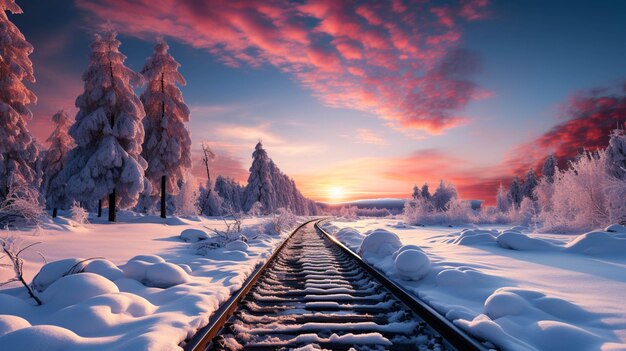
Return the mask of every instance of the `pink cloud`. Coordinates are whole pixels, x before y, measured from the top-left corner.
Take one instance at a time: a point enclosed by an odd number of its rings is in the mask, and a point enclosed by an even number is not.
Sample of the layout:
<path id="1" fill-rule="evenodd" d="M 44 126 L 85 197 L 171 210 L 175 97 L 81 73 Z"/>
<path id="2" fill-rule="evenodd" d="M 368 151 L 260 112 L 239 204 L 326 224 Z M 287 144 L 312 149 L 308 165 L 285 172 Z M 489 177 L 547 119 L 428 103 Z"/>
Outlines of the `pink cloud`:
<path id="1" fill-rule="evenodd" d="M 158 1 L 142 0 L 76 0 L 77 5 L 91 15 L 117 23 L 121 32 L 149 40 L 160 33 L 196 47 L 205 49 L 230 66 L 250 65 L 255 68 L 269 63 L 294 76 L 297 81 L 326 105 L 374 113 L 397 127 L 406 127 L 437 133 L 465 122 L 457 113 L 469 102 L 479 96 L 480 90 L 468 79 L 475 71 L 476 62 L 456 53 L 461 39 L 460 24 L 484 17 L 488 3 L 484 0 L 459 0 L 435 7 L 421 2 L 395 1 L 388 3 L 358 3 L 329 0 L 302 3 L 283 0 L 260 2 L 247 1 L 175 0 Z M 462 65 L 470 68 L 461 71 Z M 455 60 L 453 65 L 446 63 Z"/>

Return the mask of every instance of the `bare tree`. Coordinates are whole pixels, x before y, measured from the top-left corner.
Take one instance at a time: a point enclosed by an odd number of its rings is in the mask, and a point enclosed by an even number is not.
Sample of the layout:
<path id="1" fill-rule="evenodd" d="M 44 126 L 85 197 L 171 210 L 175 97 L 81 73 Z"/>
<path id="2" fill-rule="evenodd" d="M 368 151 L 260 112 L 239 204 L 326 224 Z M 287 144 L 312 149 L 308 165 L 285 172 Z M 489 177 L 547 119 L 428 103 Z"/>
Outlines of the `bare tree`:
<path id="1" fill-rule="evenodd" d="M 19 246 L 13 238 L 0 239 L 0 244 L 5 255 L 0 256 L 0 261 L 6 257 L 9 260 L 10 264 L 3 264 L 3 266 L 13 267 L 15 277 L 4 282 L 0 282 L 0 286 L 19 281 L 27 290 L 31 298 L 35 300 L 38 305 L 42 305 L 42 301 L 35 295 L 30 285 L 26 283 L 23 274 L 23 260 L 20 256 L 23 252 L 40 243 L 39 241 L 28 245 L 23 248 Z M 46 261 L 42 255 L 44 262 Z"/>
<path id="2" fill-rule="evenodd" d="M 216 156 L 209 146 L 204 143 L 201 144 L 203 155 L 202 160 L 205 166 L 207 174 L 208 183 L 209 191 L 208 193 L 210 193 L 212 187 L 211 184 L 211 179 L 209 163 L 211 160 L 215 159 Z"/>

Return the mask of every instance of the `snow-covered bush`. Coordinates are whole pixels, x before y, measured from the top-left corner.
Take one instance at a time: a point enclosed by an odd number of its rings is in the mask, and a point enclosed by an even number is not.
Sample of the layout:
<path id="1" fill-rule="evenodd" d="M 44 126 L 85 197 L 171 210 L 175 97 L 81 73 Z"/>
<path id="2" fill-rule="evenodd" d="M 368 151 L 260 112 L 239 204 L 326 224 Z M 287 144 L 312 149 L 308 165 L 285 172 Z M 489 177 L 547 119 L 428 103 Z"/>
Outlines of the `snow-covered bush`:
<path id="1" fill-rule="evenodd" d="M 458 194 L 456 188 L 453 183 L 449 182 L 445 182 L 441 180 L 439 185 L 435 192 L 432 196 L 431 200 L 432 204 L 436 210 L 441 211 L 446 211 L 451 201 L 457 198 Z"/>
<path id="2" fill-rule="evenodd" d="M 396 234 L 384 229 L 374 229 L 376 230 L 369 231 L 365 233 L 366 235 L 361 244 L 357 252 L 360 255 L 365 259 L 369 256 L 374 256 L 379 257 L 390 256 L 403 246 L 399 238 Z"/>
<path id="3" fill-rule="evenodd" d="M 343 206 L 339 209 L 338 213 L 339 217 L 343 218 L 347 220 L 356 220 L 358 216 L 357 217 L 357 212 L 358 208 L 355 206 Z"/>
<path id="4" fill-rule="evenodd" d="M 89 215 L 87 211 L 79 203 L 75 201 L 72 205 L 70 209 L 71 217 L 73 221 L 79 224 L 83 224 L 88 223 L 88 217 Z"/>
<path id="5" fill-rule="evenodd" d="M 407 280 L 419 280 L 426 276 L 430 270 L 431 266 L 430 260 L 426 254 L 422 250 L 407 249 L 397 255 L 394 262 L 395 274 L 402 279 Z"/>
<path id="6" fill-rule="evenodd" d="M 256 216 L 260 216 L 262 213 L 262 207 L 263 207 L 262 203 L 257 201 L 252 205 L 248 211 L 247 210 L 248 215 L 256 217 Z"/>
<path id="7" fill-rule="evenodd" d="M 499 212 L 503 213 L 507 213 L 511 207 L 511 203 L 506 190 L 502 184 L 500 184 L 500 185 L 497 192 L 496 199 L 496 207 Z"/>
<path id="8" fill-rule="evenodd" d="M 29 225 L 39 225 L 46 216 L 45 210 L 39 201 L 39 192 L 35 189 L 29 186 L 15 183 L 9 190 L 7 195 L 0 204 L 0 226 Z"/>
<path id="9" fill-rule="evenodd" d="M 198 201 L 199 197 L 199 191 L 198 184 L 194 176 L 189 172 L 184 180 L 181 188 L 179 193 L 174 198 L 175 214 L 181 216 L 194 216 L 198 215 L 199 211 Z"/>
<path id="10" fill-rule="evenodd" d="M 524 197 L 521 204 L 519 209 L 517 211 L 517 223 L 525 226 L 529 226 L 533 228 L 537 228 L 539 220 L 539 212 L 540 210 L 537 202 L 528 197 Z"/>
<path id="11" fill-rule="evenodd" d="M 209 239 L 209 235 L 206 231 L 199 229 L 193 228 L 189 228 L 182 231 L 179 237 L 184 241 L 187 242 L 198 242 L 200 241 Z"/>
<path id="12" fill-rule="evenodd" d="M 290 210 L 283 208 L 279 208 L 272 216 L 269 220 L 270 226 L 270 231 L 274 234 L 279 235 L 285 231 L 293 229 L 297 223 L 298 218 Z"/>
<path id="13" fill-rule="evenodd" d="M 357 208 L 356 211 L 356 216 L 367 217 L 386 217 L 391 215 L 391 214 L 389 210 L 384 208 L 380 208 L 373 207 L 375 208 Z"/>

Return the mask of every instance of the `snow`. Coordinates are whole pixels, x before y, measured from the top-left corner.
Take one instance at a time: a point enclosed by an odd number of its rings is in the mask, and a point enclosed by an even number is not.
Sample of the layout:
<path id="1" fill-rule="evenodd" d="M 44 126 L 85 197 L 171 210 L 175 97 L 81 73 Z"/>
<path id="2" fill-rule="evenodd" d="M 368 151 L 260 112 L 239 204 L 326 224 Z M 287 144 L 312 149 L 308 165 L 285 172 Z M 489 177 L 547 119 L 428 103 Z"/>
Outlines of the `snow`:
<path id="1" fill-rule="evenodd" d="M 285 235 L 264 235 L 267 218 L 246 218 L 243 222 L 243 233 L 249 241 L 233 244 L 232 250 L 221 248 L 206 251 L 204 255 L 199 255 L 194 243 L 183 242 L 180 237 L 181 232 L 188 229 L 201 230 L 205 227 L 225 231 L 223 219 L 191 218 L 173 218 L 165 220 L 154 216 L 138 216 L 120 210 L 117 224 L 106 224 L 105 219 L 90 218 L 91 224 L 75 227 L 64 225 L 67 212 L 61 210 L 59 220 L 47 223 L 42 231 L 10 231 L 26 244 L 39 241 L 40 245 L 23 253 L 25 277 L 28 282 L 40 271 L 36 293 L 43 301 L 43 306 L 36 306 L 23 287 L 14 283 L 0 289 L 0 350 L 130 350 L 147 349 L 176 350 L 181 342 L 207 323 L 210 315 L 239 288 L 256 266 L 267 258 Z M 0 267 L 0 282 L 12 276 L 12 270 Z M 38 249 L 50 262 L 41 269 L 43 265 Z"/>
<path id="2" fill-rule="evenodd" d="M 621 292 L 626 290 L 626 246 L 626 235 L 621 231 L 623 226 L 614 225 L 602 230 L 579 235 L 567 234 L 535 233 L 527 227 L 521 226 L 511 228 L 503 225 L 473 226 L 461 230 L 442 226 L 416 227 L 395 230 L 405 249 L 399 248 L 404 253 L 370 256 L 368 262 L 427 303 L 470 334 L 489 341 L 504 350 L 626 350 L 626 310 Z M 430 261 L 430 270 L 417 281 L 406 280 L 397 269 L 397 260 L 403 254 L 421 252 L 410 245 L 415 245 Z M 389 228 L 399 223 L 397 218 L 382 219 L 363 219 L 351 222 L 333 221 L 324 228 L 353 228 L 363 232 L 385 226 Z"/>
<path id="3" fill-rule="evenodd" d="M 225 249 L 231 251 L 240 251 L 244 252 L 248 250 L 249 248 L 248 244 L 245 242 L 241 240 L 235 240 L 230 242 L 225 245 Z"/>
<path id="4" fill-rule="evenodd" d="M 190 242 L 197 242 L 199 241 L 208 239 L 210 237 L 208 233 L 204 230 L 193 228 L 189 228 L 191 229 L 186 229 L 181 232 L 180 237 L 183 241 Z"/>
<path id="5" fill-rule="evenodd" d="M 385 256 L 393 254 L 396 251 L 403 245 L 397 235 L 385 229 L 378 228 L 365 233 L 366 235 L 361 244 L 357 252 L 367 260 L 373 256 Z"/>
<path id="6" fill-rule="evenodd" d="M 626 233 L 626 226 L 617 224 L 613 224 L 605 228 L 605 231 L 608 232 Z"/>
<path id="7" fill-rule="evenodd" d="M 401 279 L 408 280 L 419 280 L 428 274 L 431 267 L 430 261 L 427 255 L 422 251 L 409 249 L 399 253 L 395 259 L 395 272 Z"/>

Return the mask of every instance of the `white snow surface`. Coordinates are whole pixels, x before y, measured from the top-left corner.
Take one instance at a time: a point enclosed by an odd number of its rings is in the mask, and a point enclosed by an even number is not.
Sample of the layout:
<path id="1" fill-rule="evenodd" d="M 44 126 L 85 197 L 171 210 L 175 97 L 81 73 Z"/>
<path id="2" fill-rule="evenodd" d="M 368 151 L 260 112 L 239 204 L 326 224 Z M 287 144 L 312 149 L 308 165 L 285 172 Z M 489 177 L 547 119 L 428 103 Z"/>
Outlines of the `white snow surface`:
<path id="1" fill-rule="evenodd" d="M 118 217 L 119 223 L 113 225 L 97 219 L 84 226 L 69 226 L 70 221 L 62 217 L 46 225 L 43 231 L 11 231 L 24 245 L 34 242 L 42 243 L 23 253 L 25 277 L 28 282 L 40 272 L 33 285 L 43 305 L 38 307 L 21 285 L 13 283 L 0 289 L 0 350 L 177 350 L 181 342 L 207 323 L 210 316 L 234 291 L 238 290 L 257 264 L 264 262 L 287 233 L 276 236 L 265 235 L 265 218 L 249 218 L 244 220 L 243 231 L 249 242 L 235 242 L 228 247 L 208 250 L 206 255 L 199 255 L 195 244 L 183 241 L 180 234 L 185 230 L 203 231 L 204 227 L 223 230 L 225 226 L 221 219 L 194 218 L 171 218 L 164 220 L 154 216 L 139 216 L 122 211 Z M 0 267 L 0 282 L 12 277 L 12 269 Z M 38 250 L 51 262 L 42 269 L 43 263 Z"/>
<path id="2" fill-rule="evenodd" d="M 475 226 L 451 228 L 442 226 L 424 227 L 398 226 L 397 219 L 370 219 L 351 221 L 332 221 L 323 226 L 332 232 L 350 232 L 349 240 L 345 241 L 345 234 L 337 238 L 355 251 L 360 245 L 353 240 L 364 233 L 381 228 L 392 228 L 403 246 L 394 253 L 368 257 L 368 262 L 426 302 L 460 327 L 478 338 L 487 340 L 504 350 L 626 350 L 626 306 L 623 302 L 626 289 L 626 227 L 613 225 L 605 229 L 580 235 L 538 234 L 525 227 L 492 226 Z M 412 280 L 398 268 L 398 258 L 408 253 L 417 256 L 420 251 L 424 253 L 430 263 L 430 267 L 419 280 Z M 415 264 L 406 263 L 406 268 L 415 268 Z"/>

